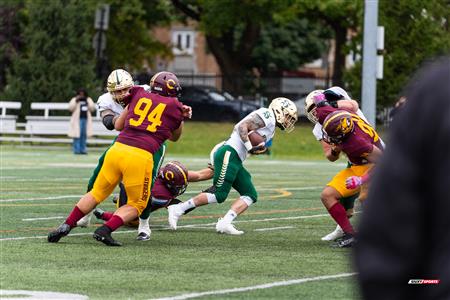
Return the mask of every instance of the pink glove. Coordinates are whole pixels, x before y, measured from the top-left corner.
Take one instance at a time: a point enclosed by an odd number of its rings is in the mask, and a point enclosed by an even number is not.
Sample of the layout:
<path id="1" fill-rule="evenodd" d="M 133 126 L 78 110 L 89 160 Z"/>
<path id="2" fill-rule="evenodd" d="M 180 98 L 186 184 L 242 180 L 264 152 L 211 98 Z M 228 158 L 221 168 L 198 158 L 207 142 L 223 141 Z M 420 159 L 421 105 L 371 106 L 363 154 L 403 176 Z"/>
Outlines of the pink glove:
<path id="1" fill-rule="evenodd" d="M 182 112 L 183 118 L 184 118 L 187 119 L 185 118 L 191 119 L 192 115 L 192 108 L 190 106 L 184 105 L 182 107 Z"/>
<path id="2" fill-rule="evenodd" d="M 315 105 L 317 106 L 318 104 L 323 102 L 326 101 L 325 95 L 322 93 L 319 94 L 313 97 Z"/>
<path id="3" fill-rule="evenodd" d="M 363 182 L 362 183 L 362 178 L 357 176 L 351 176 L 346 179 L 346 188 L 352 190 L 358 188 Z"/>

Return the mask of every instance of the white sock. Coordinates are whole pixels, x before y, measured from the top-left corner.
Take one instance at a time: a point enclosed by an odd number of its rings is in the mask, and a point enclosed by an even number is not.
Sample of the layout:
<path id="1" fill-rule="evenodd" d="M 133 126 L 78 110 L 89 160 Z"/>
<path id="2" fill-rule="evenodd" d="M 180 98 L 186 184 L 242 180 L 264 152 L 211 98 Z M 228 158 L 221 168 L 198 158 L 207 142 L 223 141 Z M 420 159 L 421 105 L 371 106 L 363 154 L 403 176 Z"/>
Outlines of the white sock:
<path id="1" fill-rule="evenodd" d="M 207 198 L 208 202 L 208 204 L 218 203 L 217 202 L 217 200 L 215 194 L 210 193 L 206 193 Z"/>
<path id="2" fill-rule="evenodd" d="M 185 211 L 191 208 L 192 208 L 196 207 L 194 202 L 193 198 L 189 199 L 188 201 L 178 204 L 183 211 Z"/>
<path id="3" fill-rule="evenodd" d="M 139 224 L 138 231 L 140 231 L 145 228 L 149 228 L 149 218 L 145 219 L 143 219 L 139 218 Z"/>
<path id="4" fill-rule="evenodd" d="M 238 214 L 234 211 L 231 209 L 230 209 L 223 218 L 224 221 L 230 223 L 236 218 Z"/>

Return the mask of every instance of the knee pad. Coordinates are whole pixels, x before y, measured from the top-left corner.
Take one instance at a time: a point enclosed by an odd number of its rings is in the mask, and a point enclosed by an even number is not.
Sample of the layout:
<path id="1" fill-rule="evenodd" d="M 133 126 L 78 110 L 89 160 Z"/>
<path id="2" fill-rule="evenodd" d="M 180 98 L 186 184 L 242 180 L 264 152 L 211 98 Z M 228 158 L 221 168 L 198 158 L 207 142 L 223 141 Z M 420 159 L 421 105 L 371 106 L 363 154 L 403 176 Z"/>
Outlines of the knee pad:
<path id="1" fill-rule="evenodd" d="M 252 201 L 252 203 L 256 203 L 258 199 L 258 195 L 256 191 L 254 189 L 254 191 L 246 193 L 240 196 L 242 197 L 239 197 L 244 200 L 244 203 L 245 201 L 248 205 L 247 201 Z M 244 197 L 249 200 L 245 200 L 243 199 Z"/>
<path id="2" fill-rule="evenodd" d="M 240 196 L 240 199 L 246 203 L 248 207 L 257 201 L 254 201 L 251 197 L 247 196 L 243 195 L 245 196 Z"/>

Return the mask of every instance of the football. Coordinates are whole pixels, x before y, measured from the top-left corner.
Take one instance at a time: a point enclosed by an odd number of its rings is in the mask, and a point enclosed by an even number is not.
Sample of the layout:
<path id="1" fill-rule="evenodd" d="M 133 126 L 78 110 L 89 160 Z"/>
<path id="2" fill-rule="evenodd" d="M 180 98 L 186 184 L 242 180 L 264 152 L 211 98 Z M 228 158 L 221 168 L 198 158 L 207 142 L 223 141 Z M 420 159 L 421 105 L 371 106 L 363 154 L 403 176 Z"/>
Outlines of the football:
<path id="1" fill-rule="evenodd" d="M 260 135 L 259 133 L 255 131 L 250 131 L 248 135 L 249 141 L 251 142 L 252 146 L 256 146 L 260 144 L 261 143 L 265 142 L 265 137 Z"/>

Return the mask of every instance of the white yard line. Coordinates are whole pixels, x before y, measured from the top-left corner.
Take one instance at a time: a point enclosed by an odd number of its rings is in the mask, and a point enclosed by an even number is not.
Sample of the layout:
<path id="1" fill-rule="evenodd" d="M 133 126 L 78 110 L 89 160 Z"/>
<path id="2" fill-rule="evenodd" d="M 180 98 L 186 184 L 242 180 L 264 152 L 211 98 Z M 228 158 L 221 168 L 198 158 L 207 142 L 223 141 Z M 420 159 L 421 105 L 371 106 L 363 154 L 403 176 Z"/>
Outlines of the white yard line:
<path id="1" fill-rule="evenodd" d="M 81 195 L 70 195 L 58 196 L 44 197 L 32 198 L 10 199 L 0 199 L 0 203 L 6 202 L 23 201 L 28 201 L 49 200 L 54 200 L 72 198 L 80 198 L 84 195 L 79 194 Z M 261 188 L 257 189 L 258 191 L 262 191 L 285 190 L 289 191 L 306 190 L 314 190 L 323 188 L 323 186 L 312 186 L 310 187 L 285 187 L 281 188 L 277 187 L 269 188 Z M 196 191 L 188 191 L 184 193 L 186 194 L 197 194 L 201 192 L 200 190 Z"/>
<path id="2" fill-rule="evenodd" d="M 313 277 L 303 278 L 291 280 L 281 281 L 258 285 L 236 288 L 209 291 L 192 293 L 183 294 L 175 296 L 171 296 L 162 298 L 155 298 L 150 300 L 181 300 L 202 297 L 212 295 L 221 295 L 240 292 L 244 292 L 263 289 L 267 289 L 275 287 L 302 284 L 307 282 L 318 281 L 348 277 L 356 275 L 358 273 L 339 273 L 341 274 L 319 276 Z"/>
<path id="3" fill-rule="evenodd" d="M 36 221 L 43 220 L 60 219 L 64 219 L 67 217 L 61 216 L 57 216 L 53 217 L 49 217 L 35 218 L 30 218 L 22 219 L 22 221 Z"/>
<path id="4" fill-rule="evenodd" d="M 245 223 L 264 222 L 268 222 L 282 220 L 287 220 L 306 219 L 313 218 L 328 217 L 330 214 L 318 214 L 316 215 L 301 216 L 291 217 L 269 218 L 261 219 L 245 220 L 235 221 L 235 223 Z M 210 226 L 216 226 L 216 221 L 211 223 L 205 223 L 195 224 L 181 225 L 177 228 L 204 228 Z M 31 239 L 40 239 L 47 238 L 46 234 L 45 236 L 40 236 L 18 237 L 4 238 L 0 238 L 0 241 L 9 241 Z M 68 236 L 79 236 L 92 235 L 92 232 L 88 232 L 86 233 L 72 233 Z M 138 230 L 125 230 L 123 231 L 116 231 L 115 234 L 135 232 Z M 171 230 L 167 225 L 163 227 L 159 227 L 158 230 Z M 158 229 L 155 227 L 151 226 L 151 228 Z"/>
<path id="5" fill-rule="evenodd" d="M 66 195 L 64 196 L 58 196 L 46 197 L 32 198 L 14 199 L 2 199 L 1 198 L 0 203 L 7 202 L 24 201 L 28 201 L 47 200 L 55 200 L 59 199 L 76 198 L 80 198 L 84 195 Z"/>
<path id="6" fill-rule="evenodd" d="M 292 226 L 285 226 L 283 227 L 278 227 L 264 228 L 260 228 L 253 230 L 256 231 L 272 231 L 277 230 L 292 229 L 296 227 Z"/>

